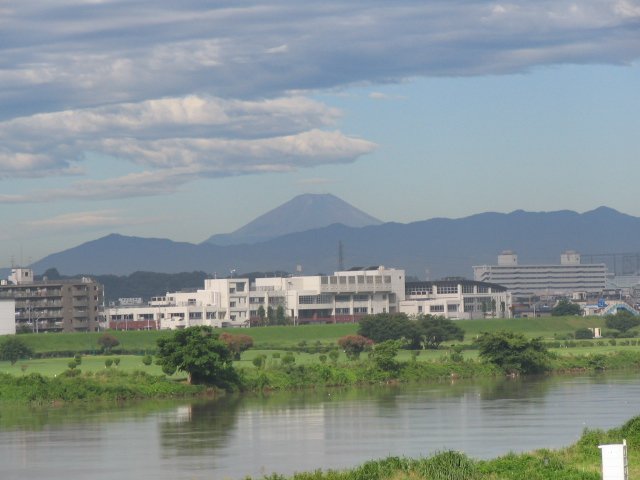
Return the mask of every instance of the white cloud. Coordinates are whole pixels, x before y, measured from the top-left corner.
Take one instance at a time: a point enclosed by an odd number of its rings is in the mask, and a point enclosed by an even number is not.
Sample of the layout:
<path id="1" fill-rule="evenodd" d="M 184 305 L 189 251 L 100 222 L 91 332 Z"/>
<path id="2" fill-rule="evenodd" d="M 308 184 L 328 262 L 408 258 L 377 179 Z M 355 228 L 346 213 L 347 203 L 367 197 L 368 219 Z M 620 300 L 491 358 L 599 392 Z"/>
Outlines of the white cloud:
<path id="1" fill-rule="evenodd" d="M 351 162 L 374 149 L 373 143 L 332 130 L 342 112 L 307 98 L 308 92 L 396 82 L 422 76 L 486 75 L 524 72 L 541 65 L 601 63 L 624 64 L 640 58 L 640 44 L 637 40 L 640 6 L 637 0 L 543 0 L 532 2 L 526 0 L 445 2 L 400 0 L 391 4 L 368 0 L 346 2 L 335 0 L 303 5 L 292 0 L 271 0 L 218 4 L 142 0 L 135 2 L 84 0 L 62 0 L 47 4 L 27 0 L 0 7 L 0 178 L 82 174 L 82 161 L 88 151 L 116 155 L 145 168 L 144 172 L 101 180 L 84 177 L 71 190 L 59 189 L 24 195 L 3 194 L 0 201 L 8 203 L 34 199 L 110 197 L 114 195 L 149 195 L 161 192 L 155 178 L 171 179 L 169 192 L 196 178 L 289 170 L 330 163 Z M 369 97 L 375 100 L 400 99 L 375 91 Z"/>
<path id="2" fill-rule="evenodd" d="M 140 219 L 130 218 L 125 218 L 121 212 L 114 210 L 101 210 L 99 211 L 92 211 L 76 212 L 24 222 L 24 225 L 30 229 L 40 231 L 77 229 L 116 227 L 128 225 L 134 225 L 140 223 Z"/>

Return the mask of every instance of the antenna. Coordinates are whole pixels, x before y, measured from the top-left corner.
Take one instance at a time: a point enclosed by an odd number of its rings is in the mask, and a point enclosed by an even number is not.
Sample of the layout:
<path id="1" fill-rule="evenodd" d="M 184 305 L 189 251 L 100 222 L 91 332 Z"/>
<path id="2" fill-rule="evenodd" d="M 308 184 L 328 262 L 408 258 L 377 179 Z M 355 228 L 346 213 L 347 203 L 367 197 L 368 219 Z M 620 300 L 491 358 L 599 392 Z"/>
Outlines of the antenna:
<path id="1" fill-rule="evenodd" d="M 338 271 L 343 271 L 344 269 L 344 261 L 343 248 L 343 244 L 341 240 L 338 243 Z"/>

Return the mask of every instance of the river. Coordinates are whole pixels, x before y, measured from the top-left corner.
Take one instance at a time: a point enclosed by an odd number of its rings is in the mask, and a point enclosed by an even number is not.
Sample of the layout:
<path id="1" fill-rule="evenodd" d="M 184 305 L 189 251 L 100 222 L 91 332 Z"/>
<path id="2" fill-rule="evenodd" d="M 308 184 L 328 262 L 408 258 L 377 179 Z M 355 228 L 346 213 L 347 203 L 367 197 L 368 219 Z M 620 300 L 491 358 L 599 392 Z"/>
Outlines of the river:
<path id="1" fill-rule="evenodd" d="M 88 405 L 56 408 L 0 408 L 0 476 L 3 480 L 148 479 L 239 479 L 273 472 L 290 473 L 296 471 L 346 467 L 389 455 L 419 457 L 446 449 L 460 450 L 475 458 L 490 458 L 512 451 L 521 452 L 543 447 L 559 447 L 574 443 L 585 427 L 606 429 L 620 425 L 640 412 L 640 373 L 467 381 L 440 384 L 276 393 L 265 396 L 231 396 L 213 401 L 183 402 L 145 402 L 108 408 Z"/>

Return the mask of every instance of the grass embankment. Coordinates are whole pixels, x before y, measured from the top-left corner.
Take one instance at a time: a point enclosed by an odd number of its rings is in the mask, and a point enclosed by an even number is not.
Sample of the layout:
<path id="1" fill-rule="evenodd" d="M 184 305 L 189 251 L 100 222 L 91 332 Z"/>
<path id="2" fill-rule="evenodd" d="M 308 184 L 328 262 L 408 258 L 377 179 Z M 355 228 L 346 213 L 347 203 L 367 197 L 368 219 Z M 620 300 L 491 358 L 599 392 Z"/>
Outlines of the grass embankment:
<path id="1" fill-rule="evenodd" d="M 604 319 L 600 317 L 585 317 L 569 316 L 564 317 L 470 320 L 459 320 L 455 322 L 465 331 L 465 342 L 470 342 L 482 332 L 493 332 L 501 330 L 522 333 L 529 337 L 542 337 L 546 340 L 552 340 L 557 336 L 571 334 L 580 328 L 597 327 L 604 327 Z M 251 336 L 254 341 L 254 348 L 265 350 L 277 350 L 293 348 L 303 341 L 309 344 L 319 341 L 323 343 L 334 343 L 342 336 L 356 333 L 359 324 L 333 324 L 329 325 L 315 325 L 264 327 L 245 329 L 232 328 L 223 330 L 232 333 L 240 333 Z M 38 355 L 53 355 L 60 353 L 70 356 L 74 353 L 94 354 L 99 352 L 97 341 L 101 333 L 86 333 L 44 334 L 25 334 L 20 336 Z M 168 331 L 110 331 L 120 342 L 120 346 L 114 349 L 116 353 L 132 353 L 139 354 L 155 352 L 157 338 L 167 335 Z"/>
<path id="2" fill-rule="evenodd" d="M 201 387 L 188 385 L 168 380 L 163 376 L 154 376 L 140 371 L 131 373 L 109 369 L 95 373 L 91 372 L 76 376 L 59 375 L 52 378 L 33 373 L 21 376 L 15 376 L 7 374 L 0 374 L 0 400 L 11 402 L 46 403 L 73 401 L 104 400 L 124 400 L 150 398 L 164 398 L 197 395 L 205 390 Z"/>
<path id="3" fill-rule="evenodd" d="M 443 452 L 427 458 L 413 459 L 394 457 L 368 462 L 356 468 L 340 471 L 331 470 L 325 472 L 319 471 L 304 473 L 297 473 L 292 476 L 274 474 L 262 477 L 263 480 L 461 480 L 521 480 L 526 478 L 534 480 L 599 480 L 601 476 L 601 456 L 598 444 L 620 443 L 626 438 L 628 446 L 629 478 L 637 478 L 640 474 L 640 417 L 635 417 L 621 427 L 607 431 L 597 430 L 586 430 L 576 444 L 559 450 L 544 449 L 524 454 L 509 454 L 492 460 L 480 461 L 471 459 L 463 454 L 451 451 Z M 249 476 L 244 480 L 252 480 Z"/>

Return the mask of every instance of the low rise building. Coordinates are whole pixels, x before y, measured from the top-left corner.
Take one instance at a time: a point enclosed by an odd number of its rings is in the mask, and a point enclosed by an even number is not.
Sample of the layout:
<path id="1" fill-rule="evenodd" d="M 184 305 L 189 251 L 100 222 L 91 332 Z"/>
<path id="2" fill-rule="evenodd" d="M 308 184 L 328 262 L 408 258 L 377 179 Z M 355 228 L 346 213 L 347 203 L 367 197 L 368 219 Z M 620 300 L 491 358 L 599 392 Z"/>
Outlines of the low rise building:
<path id="1" fill-rule="evenodd" d="M 200 325 L 209 325 L 214 327 L 247 326 L 259 319 L 260 306 L 265 311 L 282 307 L 286 316 L 295 324 L 353 322 L 367 314 L 399 312 L 399 303 L 404 300 L 405 271 L 377 266 L 365 268 L 355 268 L 326 275 L 257 278 L 252 281 L 248 278 L 206 279 L 204 288 L 191 292 L 173 292 L 161 297 L 155 297 L 145 306 L 119 305 L 105 309 L 105 318 L 110 328 L 125 329 L 157 328 L 174 329 Z"/>
<path id="2" fill-rule="evenodd" d="M 512 300 L 511 295 L 504 286 L 491 283 L 461 279 L 446 279 L 438 281 L 414 282 L 407 282 L 405 289 L 405 300 L 400 302 L 400 311 L 412 316 L 426 314 L 441 316 L 451 319 L 504 318 L 512 318 Z"/>
<path id="3" fill-rule="evenodd" d="M 31 331 L 35 333 L 50 332 L 67 332 L 96 331 L 98 327 L 99 308 L 102 306 L 103 290 L 101 285 L 89 278 L 52 280 L 44 279 L 35 281 L 32 269 L 22 268 L 14 268 L 8 281 L 3 281 L 0 285 L 0 299 L 9 299 L 15 301 L 15 325 L 17 329 Z"/>

